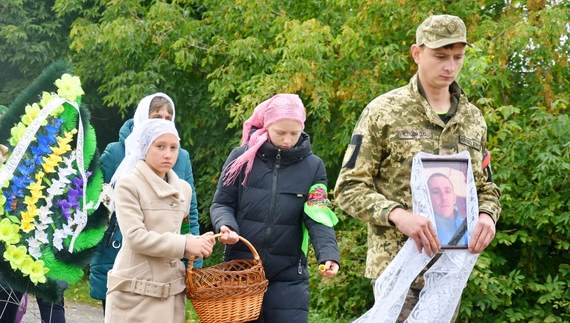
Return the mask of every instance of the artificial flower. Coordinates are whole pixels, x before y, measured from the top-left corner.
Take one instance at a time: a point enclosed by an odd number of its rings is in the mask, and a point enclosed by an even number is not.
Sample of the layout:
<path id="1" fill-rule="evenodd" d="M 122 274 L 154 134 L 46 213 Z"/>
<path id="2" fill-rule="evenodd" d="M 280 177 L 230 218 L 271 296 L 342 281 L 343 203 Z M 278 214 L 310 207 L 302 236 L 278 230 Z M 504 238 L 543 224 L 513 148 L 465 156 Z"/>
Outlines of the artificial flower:
<path id="1" fill-rule="evenodd" d="M 9 245 L 3 255 L 6 260 L 10 262 L 11 267 L 15 270 L 19 269 L 24 261 L 27 257 L 27 250 L 25 246 L 21 245 L 19 246 Z"/>
<path id="2" fill-rule="evenodd" d="M 28 206 L 25 212 L 22 212 L 22 219 L 26 221 L 33 221 L 34 218 L 40 214 L 40 210 L 37 208 L 35 204 L 31 204 L 33 205 L 28 205 Z"/>
<path id="3" fill-rule="evenodd" d="M 26 125 L 25 125 L 21 122 L 19 122 L 16 126 L 11 129 L 11 137 L 9 141 L 10 145 L 16 147 L 23 137 L 27 129 Z"/>
<path id="4" fill-rule="evenodd" d="M 57 98 L 57 95 L 53 93 L 50 93 L 45 91 L 42 93 L 42 97 L 39 104 L 41 105 L 39 106 L 46 107 L 49 103 L 49 102 L 55 98 Z"/>
<path id="5" fill-rule="evenodd" d="M 43 243 L 49 243 L 48 236 L 44 231 L 36 230 L 35 237 L 37 240 Z"/>
<path id="6" fill-rule="evenodd" d="M 82 95 L 85 93 L 81 87 L 81 83 L 79 77 L 75 76 L 70 76 L 72 75 L 65 73 L 67 74 L 63 74 L 61 78 L 55 81 L 55 84 L 58 88 L 58 95 L 61 97 L 73 102 L 76 101 L 77 97 Z"/>
<path id="7" fill-rule="evenodd" d="M 35 229 L 34 223 L 30 221 L 25 221 L 23 220 L 20 226 L 21 230 L 26 233 L 28 233 Z"/>
<path id="8" fill-rule="evenodd" d="M 59 155 L 54 154 L 50 154 L 48 157 L 44 157 L 43 159 L 44 163 L 42 164 L 43 170 L 44 168 L 45 173 L 53 173 L 55 172 L 55 168 L 62 159 Z"/>
<path id="9" fill-rule="evenodd" d="M 9 219 L 5 218 L 0 221 L 0 241 L 3 241 L 9 244 L 14 244 L 19 242 L 21 238 L 20 234 L 19 233 L 19 226 L 16 224 L 12 223 Z"/>
<path id="10" fill-rule="evenodd" d="M 26 266 L 27 267 L 22 269 L 24 273 L 29 273 L 30 279 L 34 284 L 41 283 L 45 283 L 46 279 L 45 275 L 49 270 L 49 268 L 46 268 L 44 263 L 42 260 L 32 261 L 31 264 Z"/>
<path id="11" fill-rule="evenodd" d="M 36 181 L 29 184 L 27 188 L 29 190 L 33 197 L 37 198 L 35 199 L 45 198 L 45 196 L 43 196 L 42 191 L 46 187 L 42 185 L 41 178 L 38 180 L 37 178 Z"/>
<path id="12" fill-rule="evenodd" d="M 28 251 L 31 256 L 36 259 L 39 259 L 42 255 L 42 254 L 40 250 L 41 243 L 36 239 L 31 237 L 26 240 L 28 244 Z"/>
<path id="13" fill-rule="evenodd" d="M 36 103 L 31 104 L 33 105 L 27 105 L 25 108 L 25 114 L 22 118 L 22 123 L 27 126 L 29 126 L 41 111 L 40 106 Z M 43 123 L 47 124 L 45 121 Z"/>

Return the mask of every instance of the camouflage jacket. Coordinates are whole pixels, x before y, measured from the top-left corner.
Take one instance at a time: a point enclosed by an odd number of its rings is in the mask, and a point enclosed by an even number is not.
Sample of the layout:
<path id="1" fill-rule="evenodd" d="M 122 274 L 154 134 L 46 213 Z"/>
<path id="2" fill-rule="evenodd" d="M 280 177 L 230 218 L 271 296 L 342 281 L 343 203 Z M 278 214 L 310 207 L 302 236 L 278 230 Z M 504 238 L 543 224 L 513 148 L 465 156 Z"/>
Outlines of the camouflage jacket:
<path id="1" fill-rule="evenodd" d="M 454 81 L 453 85 L 461 94 L 454 116 L 445 124 L 433 110 L 425 98 L 418 93 L 417 74 L 405 86 L 391 91 L 374 99 L 363 111 L 354 129 L 352 137 L 345 154 L 342 168 L 335 187 L 335 199 L 339 206 L 348 214 L 368 224 L 368 250 L 365 277 L 373 279 L 377 278 L 401 248 L 407 239 L 388 219 L 388 214 L 396 207 L 401 207 L 411 212 L 412 204 L 410 178 L 413 157 L 419 152 L 444 155 L 454 154 L 465 150 L 469 151 L 478 193 L 479 211 L 488 214 L 497 222 L 500 212 L 500 189 L 493 183 L 487 181 L 488 175 L 481 165 L 486 146 L 487 129 L 485 121 L 479 109 L 468 102 L 464 93 Z"/>

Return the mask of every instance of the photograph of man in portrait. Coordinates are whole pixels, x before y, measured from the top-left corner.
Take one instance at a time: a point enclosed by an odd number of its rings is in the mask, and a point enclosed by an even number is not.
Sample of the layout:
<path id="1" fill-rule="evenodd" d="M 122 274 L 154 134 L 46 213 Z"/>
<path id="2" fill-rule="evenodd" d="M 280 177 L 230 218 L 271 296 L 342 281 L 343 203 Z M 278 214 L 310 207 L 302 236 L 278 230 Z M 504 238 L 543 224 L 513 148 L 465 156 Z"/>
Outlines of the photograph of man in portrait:
<path id="1" fill-rule="evenodd" d="M 442 245 L 442 249 L 457 248 L 467 248 L 468 244 L 467 226 L 466 213 L 467 215 L 466 196 L 466 178 L 468 162 L 460 161 L 423 161 L 424 171 L 434 215 L 436 231 Z"/>

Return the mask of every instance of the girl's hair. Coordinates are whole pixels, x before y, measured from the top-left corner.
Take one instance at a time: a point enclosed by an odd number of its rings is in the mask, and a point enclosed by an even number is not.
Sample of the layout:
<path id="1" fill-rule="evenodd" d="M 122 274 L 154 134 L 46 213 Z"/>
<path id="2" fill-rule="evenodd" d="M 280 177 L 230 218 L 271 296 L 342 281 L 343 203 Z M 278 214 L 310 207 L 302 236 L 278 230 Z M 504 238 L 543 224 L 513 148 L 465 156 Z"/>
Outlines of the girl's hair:
<path id="1" fill-rule="evenodd" d="M 172 115 L 174 111 L 173 107 L 170 101 L 164 97 L 160 96 L 157 96 L 152 99 L 150 103 L 149 114 L 160 109 L 165 108 L 167 109 L 168 113 Z"/>
<path id="2" fill-rule="evenodd" d="M 175 108 L 174 103 L 170 97 L 166 94 L 159 92 L 145 97 L 139 102 L 133 118 L 135 127 L 139 125 L 149 118 L 149 114 L 154 111 L 163 107 L 167 107 L 168 111 L 172 116 L 172 122 L 175 118 Z"/>

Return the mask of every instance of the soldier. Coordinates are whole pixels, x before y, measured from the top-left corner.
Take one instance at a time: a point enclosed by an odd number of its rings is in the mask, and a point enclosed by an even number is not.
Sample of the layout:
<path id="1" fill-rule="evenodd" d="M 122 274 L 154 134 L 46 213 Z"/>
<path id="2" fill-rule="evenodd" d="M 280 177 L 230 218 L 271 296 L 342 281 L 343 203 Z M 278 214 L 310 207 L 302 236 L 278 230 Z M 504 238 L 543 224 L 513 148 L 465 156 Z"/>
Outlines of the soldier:
<path id="1" fill-rule="evenodd" d="M 419 69 L 406 86 L 393 90 L 374 99 L 364 109 L 354 129 L 335 188 L 335 197 L 338 204 L 346 213 L 368 224 L 368 249 L 365 276 L 375 281 L 395 256 L 409 237 L 415 241 L 419 252 L 425 252 L 430 256 L 438 252 L 442 246 L 433 227 L 427 218 L 411 213 L 412 202 L 410 178 L 413 157 L 421 151 L 432 154 L 447 155 L 467 150 L 470 154 L 479 202 L 479 218 L 468 248 L 471 253 L 481 253 L 495 237 L 495 225 L 500 213 L 500 189 L 490 181 L 490 168 L 481 168 L 486 149 L 487 127 L 484 119 L 478 108 L 469 103 L 465 94 L 455 80 L 462 67 L 466 46 L 471 46 L 467 41 L 465 24 L 459 17 L 447 15 L 434 15 L 425 20 L 416 31 L 416 44 L 411 46 L 411 54 Z M 420 273 L 409 292 L 398 322 L 404 321 L 416 303 L 424 283 Z"/>

